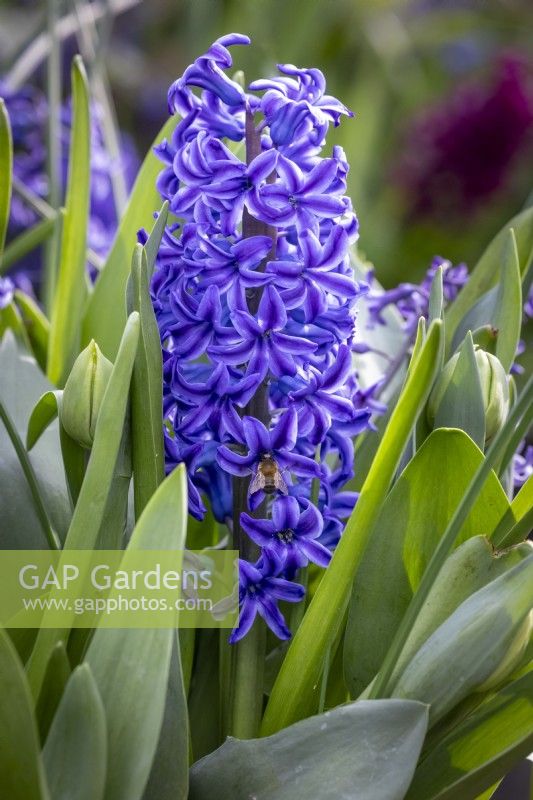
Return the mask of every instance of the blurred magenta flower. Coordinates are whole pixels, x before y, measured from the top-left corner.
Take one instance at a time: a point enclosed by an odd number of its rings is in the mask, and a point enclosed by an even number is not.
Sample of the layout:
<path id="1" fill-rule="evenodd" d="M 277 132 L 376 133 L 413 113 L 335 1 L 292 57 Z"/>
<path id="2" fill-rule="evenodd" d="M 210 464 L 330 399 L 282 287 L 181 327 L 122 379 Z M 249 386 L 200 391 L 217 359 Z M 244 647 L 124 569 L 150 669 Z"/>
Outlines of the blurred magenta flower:
<path id="1" fill-rule="evenodd" d="M 411 214 L 441 217 L 461 218 L 466 212 L 470 214 L 493 194 L 506 186 L 520 155 L 533 146 L 533 62 L 516 54 L 500 57 L 487 81 L 476 80 L 456 88 L 452 95 L 414 120 L 406 137 L 405 149 L 395 170 L 396 181 L 403 191 Z"/>

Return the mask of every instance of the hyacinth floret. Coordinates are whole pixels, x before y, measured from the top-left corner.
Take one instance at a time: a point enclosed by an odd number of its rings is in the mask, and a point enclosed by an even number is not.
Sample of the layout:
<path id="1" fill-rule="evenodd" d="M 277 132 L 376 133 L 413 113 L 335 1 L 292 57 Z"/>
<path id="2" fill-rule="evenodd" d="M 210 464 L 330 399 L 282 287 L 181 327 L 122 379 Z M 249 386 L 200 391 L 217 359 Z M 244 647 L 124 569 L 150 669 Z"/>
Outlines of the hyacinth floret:
<path id="1" fill-rule="evenodd" d="M 217 520 L 227 523 L 240 554 L 240 622 L 230 641 L 244 637 L 259 613 L 280 639 L 291 635 L 277 604 L 280 599 L 298 602 L 304 595 L 303 587 L 294 582 L 299 570 L 312 563 L 325 568 L 358 496 L 344 487 L 353 474 L 353 436 L 370 427 L 373 410 L 358 385 L 352 366 L 357 301 L 369 287 L 354 280 L 348 249 L 358 236 L 358 222 L 346 193 L 348 166 L 342 147 L 324 153 L 327 129 L 352 113 L 340 102 L 325 93 L 325 78 L 319 70 L 280 65 L 281 77 L 254 81 L 247 91 L 226 72 L 233 65 L 229 47 L 251 43 L 247 37 L 233 33 L 218 40 L 171 85 L 168 95 L 169 111 L 179 117 L 173 135 L 155 148 L 164 166 L 156 185 L 177 219 L 165 231 L 152 282 L 152 296 L 163 347 L 166 470 L 183 461 L 188 471 L 190 513 L 201 520 L 209 507 Z"/>

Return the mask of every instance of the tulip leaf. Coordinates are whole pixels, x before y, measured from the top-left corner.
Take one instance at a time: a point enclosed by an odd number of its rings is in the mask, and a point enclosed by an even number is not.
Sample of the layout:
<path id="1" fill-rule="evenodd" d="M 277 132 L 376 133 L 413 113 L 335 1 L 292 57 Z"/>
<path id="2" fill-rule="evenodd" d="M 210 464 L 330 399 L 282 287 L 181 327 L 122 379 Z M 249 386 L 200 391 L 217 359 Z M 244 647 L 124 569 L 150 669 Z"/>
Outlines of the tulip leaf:
<path id="1" fill-rule="evenodd" d="M 177 800 L 187 800 L 189 784 L 188 745 L 188 714 L 181 663 L 179 638 L 176 631 L 173 642 L 164 715 L 156 751 L 147 785 L 142 800 L 160 800 L 167 797 Z M 193 629 L 183 629 L 189 633 L 194 633 Z"/>
<path id="2" fill-rule="evenodd" d="M 88 664 L 83 664 L 72 673 L 56 712 L 43 752 L 43 758 L 51 794 L 53 800 L 102 800 L 105 785 L 106 763 L 106 728 L 104 708 Z"/>
<path id="3" fill-rule="evenodd" d="M 48 800 L 49 796 L 39 749 L 39 742 L 36 723 L 33 711 L 31 697 L 22 665 L 12 644 L 4 630 L 0 628 L 0 685 L 2 689 L 0 700 L 0 784 L 2 795 L 10 800 Z"/>
<path id="4" fill-rule="evenodd" d="M 148 780 L 164 718 L 171 654 L 175 631 L 171 629 L 150 628 L 144 629 L 110 629 L 100 626 L 96 631 L 89 647 L 86 658 L 91 668 L 105 708 L 108 734 L 108 756 L 105 800 L 141 800 Z M 182 550 L 185 545 L 187 510 L 186 476 L 184 468 L 181 464 L 162 483 L 145 508 L 136 526 L 124 558 L 133 550 L 157 549 L 162 550 Z M 187 738 L 183 736 L 181 742 L 182 751 L 173 755 L 181 764 L 187 757 Z M 186 725 L 186 719 L 181 719 L 182 731 Z"/>
<path id="5" fill-rule="evenodd" d="M 437 429 L 427 438 L 401 475 L 382 505 L 372 535 L 357 572 L 350 604 L 344 649 L 345 675 L 352 697 L 357 697 L 369 683 L 379 669 L 392 637 L 411 600 L 433 551 L 464 492 L 464 488 L 483 459 L 482 453 L 463 431 L 452 429 Z M 491 473 L 458 537 L 457 544 L 471 537 L 491 531 L 510 505 L 496 475 Z"/>
<path id="6" fill-rule="evenodd" d="M 243 741 L 230 738 L 217 750 L 192 766 L 190 800 L 219 800 L 223 798 L 246 800 L 256 797 L 262 800 L 298 800 L 309 797 L 331 800 L 347 797 L 362 800 L 402 800 L 410 783 L 425 735 L 427 722 L 427 707 L 419 703 L 397 704 L 392 700 L 351 703 L 294 724 L 267 738 Z"/>
<path id="7" fill-rule="evenodd" d="M 31 347 L 33 354 L 44 373 L 46 369 L 50 324 L 47 318 L 34 300 L 23 292 L 16 290 L 15 297 L 16 304 L 21 314 Z"/>
<path id="8" fill-rule="evenodd" d="M 327 569 L 292 641 L 271 693 L 263 721 L 262 734 L 267 735 L 307 715 L 313 706 L 325 656 L 338 634 L 349 599 L 351 586 L 388 490 L 414 426 L 431 390 L 441 358 L 443 341 L 441 321 L 434 321 L 430 327 L 422 349 L 411 367 L 403 390 L 390 419 L 364 484 L 358 501 Z"/>
<path id="9" fill-rule="evenodd" d="M 71 673 L 70 663 L 64 642 L 58 642 L 50 655 L 43 683 L 43 690 L 39 698 L 36 708 L 36 714 L 41 742 L 45 741 L 56 711 Z"/>
<path id="10" fill-rule="evenodd" d="M 513 499 L 508 509 L 499 522 L 491 537 L 495 544 L 499 546 L 509 546 L 517 543 L 516 534 L 516 526 L 521 524 L 523 520 L 527 519 L 531 513 L 533 508 L 533 475 L 531 475 Z M 526 530 L 525 534 L 519 541 L 526 538 L 530 531 Z M 513 536 L 511 531 L 515 531 Z"/>
<path id="11" fill-rule="evenodd" d="M 501 275 L 496 302 L 495 317 L 492 325 L 499 331 L 496 342 L 496 353 L 506 372 L 509 372 L 515 357 L 520 337 L 522 318 L 522 292 L 520 266 L 515 231 L 511 228 L 506 245 L 506 254 L 501 271 Z"/>
<path id="12" fill-rule="evenodd" d="M 43 433 L 58 416 L 58 409 L 62 394 L 61 390 L 45 392 L 39 399 L 33 409 L 28 424 L 28 428 L 26 438 L 26 446 L 28 451 L 32 449 Z"/>
<path id="13" fill-rule="evenodd" d="M 533 556 L 529 545 L 530 555 L 467 598 L 430 636 L 412 658 L 398 678 L 392 676 L 391 697 L 419 700 L 430 705 L 430 725 L 434 724 L 472 693 L 490 688 L 502 682 L 520 662 L 529 638 L 530 627 L 528 617 L 533 604 Z"/>
<path id="14" fill-rule="evenodd" d="M 131 278 L 131 286 L 133 306 L 139 313 L 141 325 L 139 345 L 133 373 L 132 386 L 132 454 L 134 478 L 134 492 L 135 514 L 138 519 L 146 504 L 164 477 L 163 410 L 163 384 L 161 346 L 159 331 L 153 308 L 149 291 L 149 276 L 146 252 L 142 245 L 137 245 L 134 251 Z M 160 241 L 167 213 L 160 215 L 157 222 L 164 221 L 159 229 L 157 237 Z"/>
<path id="15" fill-rule="evenodd" d="M 62 228 L 58 278 L 51 317 L 47 370 L 50 380 L 58 386 L 63 385 L 80 348 L 81 319 L 86 293 L 86 247 L 90 192 L 90 120 L 88 83 L 82 60 L 76 55 L 72 65 L 72 94 L 73 98 L 72 131 L 69 156 L 68 178 L 64 220 Z"/>
<path id="16" fill-rule="evenodd" d="M 156 179 L 163 166 L 151 147 L 138 174 L 111 250 L 101 271 L 86 309 L 82 329 L 82 344 L 86 345 L 93 337 L 108 358 L 114 360 L 126 318 L 124 307 L 124 298 L 126 286 L 130 274 L 131 254 L 137 240 L 137 230 L 151 227 L 154 211 L 160 207 L 161 199 L 156 187 Z M 156 144 L 171 135 L 178 121 L 177 117 L 173 116 L 165 124 L 156 138 Z"/>
<path id="17" fill-rule="evenodd" d="M 485 410 L 482 390 L 471 333 L 468 332 L 461 347 L 458 359 L 435 416 L 434 428 L 457 428 L 465 431 L 482 451 L 485 443 Z"/>
<path id="18" fill-rule="evenodd" d="M 2 521 L 0 527 L 0 545 L 2 549 L 41 549 L 47 546 L 34 508 L 30 491 L 16 453 L 3 426 L 0 423 L 0 504 Z M 21 439 L 25 441 L 28 422 L 32 409 L 41 395 L 53 388 L 41 371 L 32 357 L 19 351 L 12 335 L 8 331 L 0 345 L 0 400 L 7 410 Z M 63 541 L 69 525 L 71 513 L 58 438 L 57 423 L 52 423 L 28 456 L 38 483 L 49 518 L 55 530 Z"/>
<path id="19" fill-rule="evenodd" d="M 0 98 L 0 175 L 2 175 L 2 180 L 0 183 L 0 262 L 1 264 L 9 218 L 11 198 L 12 186 L 13 154 L 13 147 L 11 127 L 8 113 L 3 99 Z"/>
<path id="20" fill-rule="evenodd" d="M 91 549 L 95 547 L 98 535 L 104 516 L 121 443 L 129 393 L 129 389 L 139 336 L 139 315 L 134 311 L 127 321 L 120 348 L 102 402 L 96 426 L 93 446 L 84 479 L 65 542 L 65 549 Z M 56 643 L 64 637 L 67 632 L 41 628 L 28 667 L 28 673 L 34 697 L 38 697 L 50 653 Z"/>
<path id="21" fill-rule="evenodd" d="M 443 289 L 443 268 L 441 264 L 437 269 L 433 278 L 430 291 L 428 311 L 428 322 L 430 323 L 435 319 L 441 319 L 443 316 L 444 294 Z"/>
<path id="22" fill-rule="evenodd" d="M 405 800 L 469 800 L 490 787 L 533 750 L 533 731 L 531 711 L 533 704 L 533 670 L 506 685 L 488 699 L 424 755 L 417 769 Z"/>
<path id="23" fill-rule="evenodd" d="M 496 236 L 490 243 L 471 273 L 468 281 L 446 312 L 446 336 L 448 343 L 454 339 L 459 325 L 472 306 L 496 284 L 504 262 L 509 255 L 509 228 L 513 229 L 515 235 L 519 260 L 522 275 L 526 274 L 532 259 L 533 249 L 533 207 L 530 207 L 513 218 Z"/>

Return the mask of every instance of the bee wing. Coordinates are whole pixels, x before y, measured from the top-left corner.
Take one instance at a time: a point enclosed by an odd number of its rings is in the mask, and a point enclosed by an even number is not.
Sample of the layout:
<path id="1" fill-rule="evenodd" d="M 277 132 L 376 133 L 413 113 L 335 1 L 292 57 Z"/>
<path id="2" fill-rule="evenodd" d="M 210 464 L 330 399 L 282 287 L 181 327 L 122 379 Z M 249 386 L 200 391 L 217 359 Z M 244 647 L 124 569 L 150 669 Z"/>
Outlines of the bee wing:
<path id="1" fill-rule="evenodd" d="M 287 495 L 288 493 L 288 488 L 286 483 L 279 469 L 275 474 L 273 479 L 276 489 L 282 493 L 282 494 Z"/>
<path id="2" fill-rule="evenodd" d="M 266 485 L 266 481 L 264 476 L 261 471 L 258 470 L 255 474 L 250 483 L 249 490 L 249 494 L 254 494 L 254 493 L 264 489 Z"/>

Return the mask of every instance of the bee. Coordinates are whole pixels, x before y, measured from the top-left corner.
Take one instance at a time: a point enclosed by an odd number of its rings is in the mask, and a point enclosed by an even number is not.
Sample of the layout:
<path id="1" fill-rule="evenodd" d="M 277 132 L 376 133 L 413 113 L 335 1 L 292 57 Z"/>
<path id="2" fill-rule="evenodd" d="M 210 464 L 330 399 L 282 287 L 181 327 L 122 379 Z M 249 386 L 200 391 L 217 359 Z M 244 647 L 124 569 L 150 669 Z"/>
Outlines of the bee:
<path id="1" fill-rule="evenodd" d="M 260 458 L 256 472 L 251 481 L 249 489 L 250 495 L 262 490 L 267 494 L 272 494 L 277 491 L 285 495 L 288 495 L 288 488 L 276 461 L 269 452 L 263 454 Z"/>

